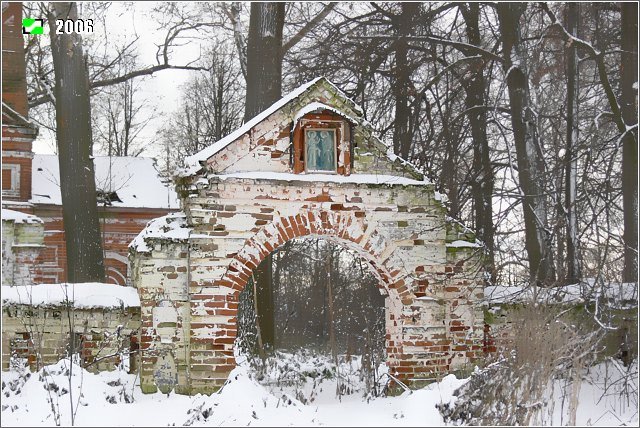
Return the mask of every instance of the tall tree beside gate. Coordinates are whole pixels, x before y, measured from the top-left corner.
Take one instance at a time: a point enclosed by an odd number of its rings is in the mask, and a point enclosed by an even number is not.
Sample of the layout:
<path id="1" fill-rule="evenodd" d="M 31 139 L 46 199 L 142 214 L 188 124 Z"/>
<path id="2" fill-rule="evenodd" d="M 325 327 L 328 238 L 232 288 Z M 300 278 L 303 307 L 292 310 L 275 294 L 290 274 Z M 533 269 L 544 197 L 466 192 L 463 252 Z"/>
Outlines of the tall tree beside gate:
<path id="1" fill-rule="evenodd" d="M 245 122 L 264 110 L 281 97 L 282 77 L 282 40 L 285 12 L 285 3 L 263 3 L 253 2 L 251 6 L 249 32 L 247 44 L 247 83 L 245 113 Z"/>
<path id="2" fill-rule="evenodd" d="M 409 94 L 413 85 L 411 79 L 412 67 L 409 62 L 409 49 L 407 37 L 413 32 L 415 20 L 419 16 L 421 4 L 416 2 L 400 2 L 401 10 L 400 15 L 390 15 L 397 38 L 395 45 L 395 75 L 393 81 L 393 91 L 395 98 L 395 120 L 393 141 L 394 145 L 394 152 L 405 159 L 409 158 L 412 142 L 414 124 L 411 123 L 412 113 Z"/>
<path id="3" fill-rule="evenodd" d="M 577 250 L 577 217 L 576 208 L 577 160 L 578 154 L 575 147 L 578 141 L 578 128 L 577 124 L 578 116 L 578 61 L 576 44 L 572 43 L 566 49 L 567 108 L 567 127 L 565 161 L 565 200 L 567 251 L 566 255 L 567 259 L 566 282 L 570 284 L 576 283 L 579 278 L 579 266 Z M 573 36 L 577 37 L 578 17 L 578 3 L 567 3 L 566 12 L 567 29 Z"/>
<path id="4" fill-rule="evenodd" d="M 278 100 L 282 94 L 282 40 L 285 11 L 285 3 L 251 3 L 249 34 L 247 42 L 247 66 L 245 114 L 244 118 L 246 122 Z M 256 292 L 256 298 L 258 302 L 258 320 L 263 344 L 267 346 L 273 346 L 275 337 L 272 265 L 272 256 L 268 255 L 256 270 L 255 279 L 257 283 Z"/>
<path id="5" fill-rule="evenodd" d="M 638 142 L 637 117 L 638 113 L 636 101 L 638 93 L 637 81 L 638 71 L 638 4 L 634 2 L 626 2 L 621 4 L 622 14 L 622 43 L 621 106 L 622 113 L 626 127 L 623 142 L 623 199 L 624 221 L 624 272 L 623 279 L 627 282 L 637 282 L 638 268 Z"/>
<path id="6" fill-rule="evenodd" d="M 495 227 L 493 221 L 493 208 L 494 174 L 491 162 L 489 142 L 487 135 L 487 111 L 485 107 L 488 103 L 486 94 L 488 85 L 485 75 L 485 65 L 489 60 L 480 56 L 474 60 L 470 68 L 470 77 L 461 81 L 466 95 L 465 99 L 473 142 L 473 169 L 475 178 L 471 183 L 473 196 L 476 230 L 479 239 L 483 241 L 487 248 L 487 252 L 484 264 L 489 273 L 492 282 L 496 280 L 495 261 L 495 243 L 494 239 Z M 460 5 L 460 10 L 466 25 L 465 29 L 468 43 L 474 46 L 481 47 L 482 43 L 480 28 L 480 3 L 466 3 Z"/>
<path id="7" fill-rule="evenodd" d="M 94 167 L 91 157 L 92 139 L 88 73 L 80 35 L 76 33 L 66 34 L 56 34 L 56 19 L 78 20 L 77 7 L 75 2 L 52 3 L 52 10 L 48 15 L 55 77 L 55 98 L 57 141 L 60 175 L 60 182 L 65 230 L 68 282 L 103 282 L 105 274 L 102 245 L 96 201 L 96 193 Z"/>
<path id="8" fill-rule="evenodd" d="M 525 246 L 528 256 L 531 279 L 533 282 L 544 283 L 553 279 L 549 242 L 546 233 L 547 209 L 544 187 L 544 165 L 535 116 L 531 100 L 527 71 L 527 56 L 521 38 L 520 20 L 527 7 L 527 3 L 499 3 L 495 5 L 498 16 L 504 61 L 503 66 L 506 76 L 511 114 L 511 118 L 518 170 L 519 183 L 521 190 L 525 229 Z"/>

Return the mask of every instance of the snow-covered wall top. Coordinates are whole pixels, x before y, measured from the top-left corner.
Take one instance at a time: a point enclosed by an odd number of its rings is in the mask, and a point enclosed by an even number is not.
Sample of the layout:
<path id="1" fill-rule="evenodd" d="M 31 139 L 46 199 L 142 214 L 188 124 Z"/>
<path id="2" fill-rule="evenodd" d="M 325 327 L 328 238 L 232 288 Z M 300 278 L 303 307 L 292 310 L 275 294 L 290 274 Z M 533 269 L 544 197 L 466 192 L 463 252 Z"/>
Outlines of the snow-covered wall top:
<path id="1" fill-rule="evenodd" d="M 16 223 L 44 223 L 39 217 L 8 209 L 2 208 L 1 216 L 3 221 L 12 221 Z"/>
<path id="2" fill-rule="evenodd" d="M 2 286 L 2 305 L 15 304 L 24 304 L 39 307 L 51 307 L 72 304 L 74 308 L 82 309 L 101 308 L 133 308 L 140 307 L 140 299 L 136 288 L 102 283 L 87 283 L 65 284 L 45 284 L 22 286 Z"/>
<path id="3" fill-rule="evenodd" d="M 540 288 L 513 286 L 485 286 L 485 301 L 489 306 L 495 305 L 525 303 L 534 301 L 539 302 L 553 303 L 576 304 L 588 302 L 593 302 L 598 299 L 606 299 L 617 308 L 633 308 L 638 306 L 638 291 L 635 283 L 609 283 L 597 285 L 593 279 L 587 279 L 585 282 L 550 288 Z"/>
<path id="4" fill-rule="evenodd" d="M 229 135 L 197 153 L 185 159 L 185 166 L 178 175 L 184 177 L 192 176 L 204 170 L 217 174 L 257 171 L 283 173 L 293 172 L 291 162 L 291 154 L 294 149 L 292 143 L 292 132 L 304 116 L 311 113 L 329 111 L 340 116 L 353 126 L 352 137 L 357 149 L 351 155 L 356 163 L 350 174 L 372 173 L 422 178 L 422 174 L 412 165 L 394 155 L 389 146 L 383 143 L 377 138 L 375 129 L 365 119 L 362 109 L 343 92 L 324 77 L 319 77 L 295 89 Z M 344 137 L 337 144 L 341 154 L 338 160 L 338 168 L 348 162 L 344 157 L 344 153 L 350 149 L 348 138 Z M 350 130 L 343 128 L 341 136 Z"/>
<path id="5" fill-rule="evenodd" d="M 159 175 L 152 158 L 138 157 L 119 157 L 97 156 L 94 160 L 97 190 L 109 193 L 115 191 L 120 202 L 114 200 L 111 204 L 115 207 L 179 209 L 179 202 L 173 186 L 165 184 Z M 35 154 L 33 160 L 32 185 L 32 203 L 62 205 L 58 157 L 54 155 L 43 155 Z"/>

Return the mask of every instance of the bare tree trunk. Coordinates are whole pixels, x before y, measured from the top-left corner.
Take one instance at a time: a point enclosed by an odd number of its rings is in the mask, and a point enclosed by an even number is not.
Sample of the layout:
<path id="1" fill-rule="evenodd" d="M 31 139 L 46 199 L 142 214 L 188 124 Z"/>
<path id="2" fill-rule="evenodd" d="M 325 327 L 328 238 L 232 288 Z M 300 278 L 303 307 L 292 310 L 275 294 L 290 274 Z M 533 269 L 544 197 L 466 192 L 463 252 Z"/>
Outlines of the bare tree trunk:
<path id="1" fill-rule="evenodd" d="M 274 307 L 274 297 L 273 282 L 272 257 L 269 256 L 259 265 L 255 272 L 255 278 L 257 290 L 256 293 L 256 299 L 258 303 L 257 309 L 263 346 L 267 349 L 273 349 L 275 336 Z"/>
<path id="2" fill-rule="evenodd" d="M 326 279 L 327 296 L 328 318 L 329 344 L 333 360 L 337 368 L 337 349 L 335 333 L 334 299 L 333 295 L 331 269 L 332 271 L 332 257 L 333 249 L 329 248 L 327 253 L 326 264 Z"/>
<path id="3" fill-rule="evenodd" d="M 577 48 L 573 43 L 566 48 L 567 66 L 567 127 L 565 157 L 565 194 L 567 267 L 565 281 L 569 284 L 576 283 L 579 278 L 579 266 L 577 250 L 577 223 L 576 204 L 577 166 L 577 152 L 575 148 L 578 138 L 578 129 L 577 125 L 578 113 L 578 79 Z M 579 3 L 566 3 L 566 11 L 567 29 L 572 35 L 577 36 L 578 16 Z"/>
<path id="4" fill-rule="evenodd" d="M 409 93 L 412 87 L 411 76 L 411 67 L 408 60 L 408 42 L 405 38 L 412 33 L 414 19 L 416 18 L 420 10 L 420 3 L 404 2 L 401 5 L 402 11 L 400 15 L 396 17 L 395 22 L 396 32 L 398 36 L 395 49 L 395 78 L 393 90 L 395 101 L 394 140 L 394 152 L 406 160 L 410 153 L 413 133 L 411 127 L 410 121 L 411 117 L 411 108 L 409 104 Z"/>
<path id="5" fill-rule="evenodd" d="M 325 285 L 322 281 L 322 275 L 323 267 L 319 261 L 322 253 L 321 252 L 320 239 L 314 239 L 313 252 L 313 274 L 311 287 L 310 304 L 313 315 L 317 321 L 313 326 L 313 331 L 311 332 L 315 337 L 316 343 L 320 344 L 323 342 L 325 326 L 325 318 L 326 314 L 325 307 L 325 295 L 326 289 Z"/>
<path id="6" fill-rule="evenodd" d="M 443 133 L 445 144 L 445 157 L 443 161 L 442 181 L 447 192 L 447 196 L 449 201 L 448 212 L 451 217 L 458 218 L 460 215 L 460 197 L 458 173 L 456 166 L 459 159 L 459 142 L 456 137 L 449 120 L 450 116 L 446 115 L 442 115 L 442 121 Z"/>
<path id="7" fill-rule="evenodd" d="M 134 100 L 133 81 L 128 81 L 124 83 L 123 93 L 124 103 L 124 134 L 122 143 L 123 147 L 121 152 L 123 156 L 129 156 L 129 147 L 131 144 L 131 130 L 133 123 L 134 110 L 133 107 Z"/>
<path id="8" fill-rule="evenodd" d="M 77 34 L 56 34 L 55 19 L 77 19 L 77 8 L 75 2 L 51 3 L 53 12 L 49 14 L 50 32 L 55 79 L 57 141 L 60 173 L 60 179 L 67 258 L 68 282 L 103 282 L 105 275 L 102 246 L 97 208 L 94 166 L 90 158 L 92 143 L 91 123 L 88 76 L 82 48 L 82 38 Z"/>
<path id="9" fill-rule="evenodd" d="M 276 255 L 276 259 L 274 263 L 272 263 L 272 269 L 275 264 L 275 270 L 272 274 L 272 298 L 271 298 L 273 310 L 272 323 L 273 332 L 272 336 L 272 348 L 275 349 L 278 344 L 282 342 L 282 329 L 276 330 L 275 326 L 279 324 L 276 319 L 276 315 L 283 312 L 276 309 L 279 308 L 282 303 L 281 299 L 282 291 L 281 272 L 285 264 L 283 261 L 282 251 L 279 251 Z M 282 250 L 288 247 L 291 242 L 290 240 L 280 249 Z"/>
<path id="10" fill-rule="evenodd" d="M 496 8 L 499 21 L 504 57 L 503 67 L 506 74 L 518 170 L 519 183 L 523 193 L 523 207 L 525 230 L 525 242 L 530 268 L 531 283 L 547 283 L 553 280 L 553 273 L 551 261 L 551 254 L 546 232 L 547 210 L 543 177 L 544 167 L 537 129 L 536 117 L 530 104 L 530 94 L 526 66 L 526 54 L 521 43 L 519 20 L 526 8 L 526 3 L 496 3 Z"/>
<path id="11" fill-rule="evenodd" d="M 282 39 L 285 10 L 285 3 L 261 3 L 253 2 L 251 6 L 249 35 L 247 45 L 247 80 L 245 114 L 244 120 L 246 122 L 265 109 L 281 97 L 282 63 Z"/>
<path id="12" fill-rule="evenodd" d="M 246 122 L 264 110 L 281 97 L 282 63 L 282 40 L 285 10 L 285 3 L 256 3 L 251 3 L 250 23 L 247 47 L 247 84 L 244 122 Z M 265 345 L 273 346 L 274 331 L 272 256 L 268 255 L 261 265 L 264 271 L 259 266 L 257 274 L 260 312 L 260 317 Z"/>
<path id="13" fill-rule="evenodd" d="M 255 277 L 256 276 L 252 275 L 251 280 L 253 288 L 253 298 L 254 310 L 256 314 L 256 323 L 257 341 L 259 357 L 264 361 L 265 357 L 265 350 L 263 340 L 263 336 L 261 327 L 260 316 L 261 315 L 259 311 L 258 304 L 257 286 Z"/>
<path id="14" fill-rule="evenodd" d="M 476 221 L 476 231 L 479 239 L 486 244 L 487 252 L 484 263 L 485 269 L 489 272 L 492 284 L 496 280 L 493 211 L 492 199 L 494 186 L 494 175 L 491 163 L 489 144 L 487 136 L 487 113 L 484 107 L 487 103 L 485 92 L 488 86 L 484 75 L 485 63 L 484 59 L 476 59 L 471 66 L 471 77 L 466 82 L 466 108 L 471 109 L 468 114 L 473 140 L 473 165 L 475 178 L 472 182 L 472 188 Z M 479 22 L 480 8 L 478 3 L 469 3 L 461 8 L 462 14 L 465 21 L 468 42 L 472 45 L 481 46 L 481 40 Z"/>
<path id="15" fill-rule="evenodd" d="M 216 89 L 214 109 L 216 113 L 215 118 L 215 131 L 216 141 L 223 138 L 225 136 L 223 133 L 223 122 L 225 105 L 224 90 L 225 86 L 224 81 L 224 72 L 220 66 L 220 71 L 218 72 L 216 77 L 217 85 Z"/>
<path id="16" fill-rule="evenodd" d="M 623 141 L 622 189 L 623 193 L 624 227 L 623 239 L 624 243 L 624 272 L 623 279 L 627 282 L 637 282 L 638 267 L 638 133 L 637 128 L 633 131 L 627 131 Z M 636 99 L 638 92 L 638 87 L 634 88 L 634 82 L 637 86 L 638 66 L 638 4 L 634 2 L 624 3 L 622 5 L 622 51 L 621 108 L 625 124 L 629 127 L 637 124 L 637 108 Z"/>

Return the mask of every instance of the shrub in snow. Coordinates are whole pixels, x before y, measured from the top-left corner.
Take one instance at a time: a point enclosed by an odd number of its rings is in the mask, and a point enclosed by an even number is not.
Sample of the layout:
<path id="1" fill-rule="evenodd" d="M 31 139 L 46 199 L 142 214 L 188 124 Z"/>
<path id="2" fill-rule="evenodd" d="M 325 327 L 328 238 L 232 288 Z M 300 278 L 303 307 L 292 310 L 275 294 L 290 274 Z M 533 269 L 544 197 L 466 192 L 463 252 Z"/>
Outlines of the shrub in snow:
<path id="1" fill-rule="evenodd" d="M 454 393 L 458 398 L 454 404 L 442 404 L 440 409 L 446 421 L 456 424 L 483 425 L 523 425 L 551 423 L 555 411 L 556 397 L 559 392 L 567 406 L 560 404 L 561 411 L 566 412 L 570 424 L 575 422 L 578 396 L 583 375 L 594 361 L 603 332 L 577 320 L 575 315 L 559 307 L 530 305 L 511 314 L 512 334 L 496 361 L 472 374 L 470 381 Z"/>

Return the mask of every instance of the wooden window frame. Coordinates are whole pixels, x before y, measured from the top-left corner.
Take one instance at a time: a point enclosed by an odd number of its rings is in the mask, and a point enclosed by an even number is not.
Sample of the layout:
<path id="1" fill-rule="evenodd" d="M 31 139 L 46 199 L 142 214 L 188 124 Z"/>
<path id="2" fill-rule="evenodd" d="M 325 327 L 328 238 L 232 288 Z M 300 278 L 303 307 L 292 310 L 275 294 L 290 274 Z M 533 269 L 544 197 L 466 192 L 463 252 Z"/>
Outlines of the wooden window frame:
<path id="1" fill-rule="evenodd" d="M 352 161 L 352 148 L 350 142 L 353 137 L 353 133 L 352 124 L 342 116 L 332 111 L 325 110 L 320 112 L 306 114 L 297 121 L 291 124 L 291 133 L 290 137 L 292 142 L 291 165 L 292 172 L 295 174 L 316 173 L 321 174 L 349 175 L 353 172 Z M 313 130 L 335 130 L 334 149 L 334 171 L 309 171 L 307 167 L 306 156 L 306 129 Z M 342 160 L 340 156 L 345 156 Z"/>
<path id="2" fill-rule="evenodd" d="M 16 197 L 20 196 L 20 164 L 3 164 L 2 167 L 3 171 L 7 170 L 11 170 L 11 187 L 8 189 L 3 189 L 1 195 L 11 197 Z"/>
<path id="3" fill-rule="evenodd" d="M 304 165 L 304 169 L 305 173 L 314 174 L 314 173 L 321 174 L 338 174 L 337 170 L 337 166 L 338 160 L 337 161 L 338 153 L 337 147 L 338 143 L 338 133 L 336 128 L 323 127 L 303 128 L 303 147 Z M 333 170 L 309 170 L 308 166 L 307 155 L 308 150 L 307 137 L 307 131 L 327 131 L 333 133 Z"/>

